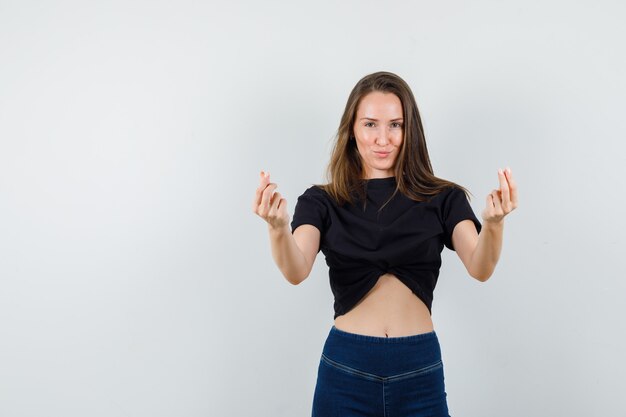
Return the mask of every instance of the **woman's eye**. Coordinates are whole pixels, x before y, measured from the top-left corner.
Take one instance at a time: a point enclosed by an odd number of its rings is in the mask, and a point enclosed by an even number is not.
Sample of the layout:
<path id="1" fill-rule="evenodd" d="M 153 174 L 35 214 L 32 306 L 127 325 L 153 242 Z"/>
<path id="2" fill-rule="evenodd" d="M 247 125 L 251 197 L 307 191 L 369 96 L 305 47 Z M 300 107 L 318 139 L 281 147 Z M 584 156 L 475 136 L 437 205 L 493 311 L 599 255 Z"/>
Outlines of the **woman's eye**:
<path id="1" fill-rule="evenodd" d="M 392 125 L 392 127 L 396 128 L 400 128 L 402 127 L 402 123 L 398 122 L 393 122 Z M 373 127 L 374 123 L 375 122 L 367 122 L 363 125 L 366 127 Z"/>

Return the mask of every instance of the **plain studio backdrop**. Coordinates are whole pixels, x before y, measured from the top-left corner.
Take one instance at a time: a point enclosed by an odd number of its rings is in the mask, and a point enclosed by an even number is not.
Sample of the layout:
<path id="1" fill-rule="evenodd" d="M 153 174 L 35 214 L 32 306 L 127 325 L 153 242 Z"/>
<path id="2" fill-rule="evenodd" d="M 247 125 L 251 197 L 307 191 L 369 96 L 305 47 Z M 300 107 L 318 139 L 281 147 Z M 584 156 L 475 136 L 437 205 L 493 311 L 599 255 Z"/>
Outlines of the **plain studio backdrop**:
<path id="1" fill-rule="evenodd" d="M 0 1 L 0 416 L 309 416 L 320 353 L 334 316 L 327 267 L 321 252 L 309 278 L 299 286 L 288 284 L 272 260 L 266 223 L 251 210 L 260 170 L 268 170 L 292 213 L 298 196 L 313 183 L 323 182 L 332 142 L 349 93 L 361 76 L 383 70 L 398 74 L 411 85 L 421 112 L 435 174 L 466 186 L 475 197 L 470 202 L 479 219 L 488 193 L 497 186 L 497 168 L 510 166 L 519 185 L 520 207 L 506 218 L 503 252 L 495 274 L 484 284 L 469 278 L 456 254 L 446 248 L 433 307 L 433 320 L 441 342 L 450 412 L 454 417 L 602 416 L 623 414 L 626 338 L 624 330 L 624 182 L 626 6 L 621 1 L 288 1 L 212 2 L 190 1 Z"/>

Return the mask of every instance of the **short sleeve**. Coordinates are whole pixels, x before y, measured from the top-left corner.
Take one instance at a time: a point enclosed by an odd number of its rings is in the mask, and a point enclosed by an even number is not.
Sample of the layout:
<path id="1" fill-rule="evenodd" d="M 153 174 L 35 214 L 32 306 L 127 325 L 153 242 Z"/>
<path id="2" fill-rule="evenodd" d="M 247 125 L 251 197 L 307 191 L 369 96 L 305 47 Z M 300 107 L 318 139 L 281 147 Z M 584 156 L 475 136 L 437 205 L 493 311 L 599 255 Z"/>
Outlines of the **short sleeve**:
<path id="1" fill-rule="evenodd" d="M 443 203 L 442 212 L 445 232 L 444 233 L 444 242 L 445 246 L 452 250 L 454 250 L 452 242 L 452 234 L 456 225 L 463 220 L 470 219 L 475 225 L 477 232 L 480 233 L 481 229 L 481 224 L 475 215 L 463 190 L 454 186 L 446 197 Z"/>
<path id="2" fill-rule="evenodd" d="M 299 196 L 296 203 L 291 224 L 292 234 L 297 227 L 303 224 L 310 224 L 319 229 L 321 234 L 324 235 L 325 226 L 328 212 L 328 208 L 324 202 L 324 196 L 320 193 L 324 192 L 313 185 L 300 196 Z"/>

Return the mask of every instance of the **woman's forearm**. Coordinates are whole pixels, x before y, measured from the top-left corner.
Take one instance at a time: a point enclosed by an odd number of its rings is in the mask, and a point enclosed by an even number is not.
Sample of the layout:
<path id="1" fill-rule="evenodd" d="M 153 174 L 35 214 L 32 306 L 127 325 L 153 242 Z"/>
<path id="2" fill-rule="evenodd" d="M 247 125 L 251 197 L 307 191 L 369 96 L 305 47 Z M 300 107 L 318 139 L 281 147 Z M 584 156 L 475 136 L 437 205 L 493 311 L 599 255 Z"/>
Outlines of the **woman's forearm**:
<path id="1" fill-rule="evenodd" d="M 470 263 L 469 272 L 471 276 L 481 281 L 485 281 L 491 276 L 494 271 L 500 255 L 502 246 L 504 221 L 496 222 L 484 222 L 480 233 L 478 237 L 478 242 L 471 259 Z"/>
<path id="2" fill-rule="evenodd" d="M 296 285 L 303 281 L 307 277 L 309 273 L 305 257 L 299 248 L 288 226 L 278 229 L 268 226 L 272 255 L 276 264 L 286 279 L 291 283 Z"/>

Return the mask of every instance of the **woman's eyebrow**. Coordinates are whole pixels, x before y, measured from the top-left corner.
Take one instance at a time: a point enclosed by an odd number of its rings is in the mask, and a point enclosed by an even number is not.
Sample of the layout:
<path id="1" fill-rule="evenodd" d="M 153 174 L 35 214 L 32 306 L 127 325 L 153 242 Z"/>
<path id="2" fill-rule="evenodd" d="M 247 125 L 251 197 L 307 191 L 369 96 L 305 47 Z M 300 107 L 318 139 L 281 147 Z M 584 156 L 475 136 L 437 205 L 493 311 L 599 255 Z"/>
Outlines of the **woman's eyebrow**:
<path id="1" fill-rule="evenodd" d="M 359 120 L 368 120 L 377 121 L 379 120 L 374 118 L 368 117 L 364 117 Z M 403 118 L 401 117 L 399 118 L 392 119 L 389 121 L 396 121 L 403 120 Z"/>

